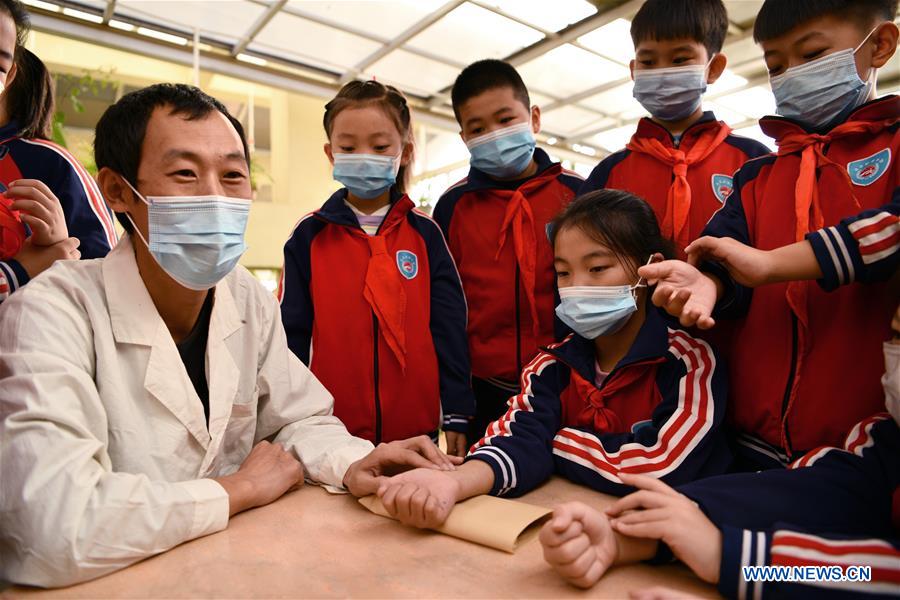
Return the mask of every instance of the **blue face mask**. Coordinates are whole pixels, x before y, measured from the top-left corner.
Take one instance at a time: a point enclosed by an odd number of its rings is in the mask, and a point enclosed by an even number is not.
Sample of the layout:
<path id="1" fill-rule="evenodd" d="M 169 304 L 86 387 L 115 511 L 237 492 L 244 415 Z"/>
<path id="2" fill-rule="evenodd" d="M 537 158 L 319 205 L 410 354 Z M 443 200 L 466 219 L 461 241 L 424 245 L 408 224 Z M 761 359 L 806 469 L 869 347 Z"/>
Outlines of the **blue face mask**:
<path id="1" fill-rule="evenodd" d="M 171 196 L 145 198 L 126 181 L 138 197 L 148 205 L 148 240 L 144 238 L 129 215 L 134 231 L 143 242 L 160 267 L 173 279 L 186 288 L 198 291 L 208 290 L 213 287 L 234 269 L 247 247 L 244 238 L 251 200 L 216 196 L 179 197 Z"/>
<path id="2" fill-rule="evenodd" d="M 556 308 L 556 313 L 560 320 L 581 337 L 592 340 L 603 335 L 612 334 L 620 330 L 637 310 L 636 297 L 636 290 L 646 286 L 641 278 L 635 286 L 574 286 L 559 288 L 560 303 Z M 652 255 L 647 264 L 653 262 Z"/>
<path id="3" fill-rule="evenodd" d="M 471 155 L 471 166 L 495 178 L 504 179 L 514 178 L 524 172 L 529 166 L 532 160 L 536 144 L 530 123 L 523 123 L 497 130 L 470 140 L 466 144 Z"/>
<path id="4" fill-rule="evenodd" d="M 854 55 L 878 27 L 875 27 L 855 49 L 851 48 L 839 51 L 798 66 L 789 68 L 785 72 L 770 79 L 771 88 L 775 97 L 778 115 L 801 122 L 814 129 L 821 129 L 847 115 L 865 102 L 874 84 L 874 77 L 870 77 L 864 82 L 859 78 Z"/>
<path id="5" fill-rule="evenodd" d="M 342 184 L 355 196 L 362 199 L 370 200 L 378 197 L 390 188 L 395 182 L 399 171 L 401 155 L 395 156 L 390 156 L 367 154 L 344 154 L 334 153 L 333 178 Z"/>
<path id="6" fill-rule="evenodd" d="M 633 96 L 653 117 L 665 121 L 677 121 L 687 118 L 701 106 L 702 96 L 707 88 L 707 65 L 690 65 L 677 67 L 657 69 L 634 69 L 634 83 Z"/>

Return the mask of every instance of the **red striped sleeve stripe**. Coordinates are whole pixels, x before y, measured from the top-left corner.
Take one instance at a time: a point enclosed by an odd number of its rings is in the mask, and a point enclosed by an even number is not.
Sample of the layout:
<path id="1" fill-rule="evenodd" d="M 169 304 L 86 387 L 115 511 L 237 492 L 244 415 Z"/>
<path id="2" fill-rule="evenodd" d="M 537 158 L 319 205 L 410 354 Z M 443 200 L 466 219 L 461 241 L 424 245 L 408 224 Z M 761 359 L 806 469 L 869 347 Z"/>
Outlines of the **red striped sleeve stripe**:
<path id="1" fill-rule="evenodd" d="M 9 292 L 10 290 L 8 283 L 7 283 L 5 278 L 6 277 L 1 274 L 0 275 L 0 294 L 5 294 Z"/>
<path id="2" fill-rule="evenodd" d="M 843 448 L 822 446 L 808 452 L 790 464 L 789 468 L 794 469 L 812 466 L 830 452 L 835 451 L 846 451 L 861 456 L 864 450 L 874 444 L 874 439 L 871 435 L 871 429 L 876 423 L 890 417 L 885 413 L 880 413 L 857 423 L 846 437 Z"/>
<path id="3" fill-rule="evenodd" d="M 556 362 L 555 356 L 542 352 L 531 361 L 523 370 L 521 376 L 521 392 L 510 399 L 506 413 L 487 427 L 484 437 L 473 446 L 473 450 L 489 444 L 490 439 L 496 436 L 510 436 L 510 423 L 515 421 L 515 412 L 524 411 L 533 412 L 533 408 L 529 399 L 532 395 L 532 386 L 533 378 L 537 376 L 548 366 Z"/>
<path id="4" fill-rule="evenodd" d="M 581 458 L 577 462 L 602 473 L 614 474 L 621 470 L 626 472 L 662 475 L 676 468 L 699 443 L 713 425 L 713 403 L 711 383 L 715 365 L 715 359 L 708 345 L 680 331 L 670 330 L 670 349 L 688 365 L 688 371 L 680 383 L 678 407 L 659 431 L 656 444 L 648 447 L 637 443 L 624 443 L 618 451 L 612 452 L 606 450 L 596 437 L 568 428 L 561 430 L 554 441 L 554 448 L 557 454 L 568 454 Z"/>
<path id="5" fill-rule="evenodd" d="M 863 451 L 874 444 L 874 440 L 871 435 L 871 428 L 878 422 L 888 418 L 886 414 L 880 413 L 862 421 L 855 426 L 848 436 L 845 442 L 845 448 L 847 451 L 861 456 Z"/>
<path id="6" fill-rule="evenodd" d="M 75 171 L 91 207 L 92 211 L 100 222 L 106 236 L 108 244 L 112 249 L 117 243 L 117 234 L 106 204 L 95 181 L 74 156 L 65 149 L 50 141 L 34 139 L 19 139 L 23 142 L 47 148 L 54 151 L 66 160 Z"/>
<path id="7" fill-rule="evenodd" d="M 886 212 L 880 212 L 874 216 L 851 223 L 848 227 L 854 238 L 858 241 L 860 253 L 865 264 L 870 264 L 900 250 L 900 217 Z"/>
<path id="8" fill-rule="evenodd" d="M 872 580 L 868 585 L 879 583 L 900 584 L 900 551 L 884 540 L 873 539 L 863 540 L 830 540 L 811 535 L 787 531 L 778 531 L 773 535 L 771 550 L 771 564 L 790 566 L 851 566 L 856 565 L 872 567 Z"/>

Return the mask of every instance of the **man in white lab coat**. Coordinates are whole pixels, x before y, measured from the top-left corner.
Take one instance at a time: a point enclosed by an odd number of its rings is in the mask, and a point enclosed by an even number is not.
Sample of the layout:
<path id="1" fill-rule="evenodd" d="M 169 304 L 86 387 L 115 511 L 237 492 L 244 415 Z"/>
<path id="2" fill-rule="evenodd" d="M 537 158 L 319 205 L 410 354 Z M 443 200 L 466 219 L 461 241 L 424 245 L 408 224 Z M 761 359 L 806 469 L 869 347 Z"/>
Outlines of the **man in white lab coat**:
<path id="1" fill-rule="evenodd" d="M 378 446 L 351 436 L 332 412 L 332 396 L 288 349 L 276 301 L 245 269 L 235 266 L 245 247 L 243 239 L 251 193 L 247 144 L 241 126 L 219 102 L 190 86 L 159 84 L 127 95 L 107 111 L 97 126 L 95 149 L 101 190 L 129 233 L 104 260 L 59 262 L 0 307 L 0 579 L 40 586 L 61 586 L 103 575 L 192 539 L 225 529 L 232 514 L 274 501 L 305 478 L 358 495 L 374 493 L 383 476 L 412 465 L 451 469 L 453 464 L 426 438 Z"/>

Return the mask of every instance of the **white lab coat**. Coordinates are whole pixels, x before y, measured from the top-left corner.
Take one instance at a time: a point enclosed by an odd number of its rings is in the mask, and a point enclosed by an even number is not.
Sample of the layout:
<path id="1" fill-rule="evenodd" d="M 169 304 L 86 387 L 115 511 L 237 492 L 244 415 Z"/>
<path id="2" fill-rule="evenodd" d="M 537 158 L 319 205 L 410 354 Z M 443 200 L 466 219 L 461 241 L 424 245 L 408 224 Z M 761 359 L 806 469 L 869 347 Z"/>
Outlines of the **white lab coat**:
<path id="1" fill-rule="evenodd" d="M 0 306 L 0 579 L 41 586 L 60 586 L 97 577 L 189 540 L 226 528 L 230 503 L 223 487 L 208 478 L 234 473 L 258 440 L 274 439 L 294 451 L 311 480 L 340 487 L 347 467 L 374 449 L 370 442 L 353 437 L 332 413 L 333 399 L 327 390 L 288 349 L 276 301 L 245 269 L 238 267 L 216 287 L 207 345 L 210 426 L 171 336 L 140 279 L 130 239 L 126 236 L 104 260 L 59 262 Z"/>

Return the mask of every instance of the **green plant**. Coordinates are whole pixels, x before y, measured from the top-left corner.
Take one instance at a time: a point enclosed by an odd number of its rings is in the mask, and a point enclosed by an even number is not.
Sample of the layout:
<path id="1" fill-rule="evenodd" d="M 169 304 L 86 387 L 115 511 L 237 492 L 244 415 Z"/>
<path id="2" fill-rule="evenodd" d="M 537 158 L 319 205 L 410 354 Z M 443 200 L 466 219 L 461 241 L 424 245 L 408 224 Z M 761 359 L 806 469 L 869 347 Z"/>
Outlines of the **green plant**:
<path id="1" fill-rule="evenodd" d="M 93 70 L 84 69 L 81 75 L 58 74 L 55 78 L 56 89 L 62 91 L 57 97 L 57 109 L 54 115 L 52 125 L 52 141 L 64 147 L 68 147 L 65 135 L 65 123 L 67 114 L 63 107 L 68 107 L 76 113 L 83 113 L 85 108 L 80 96 L 88 94 L 96 97 L 105 91 L 117 88 L 121 83 L 113 80 L 114 68 Z"/>

